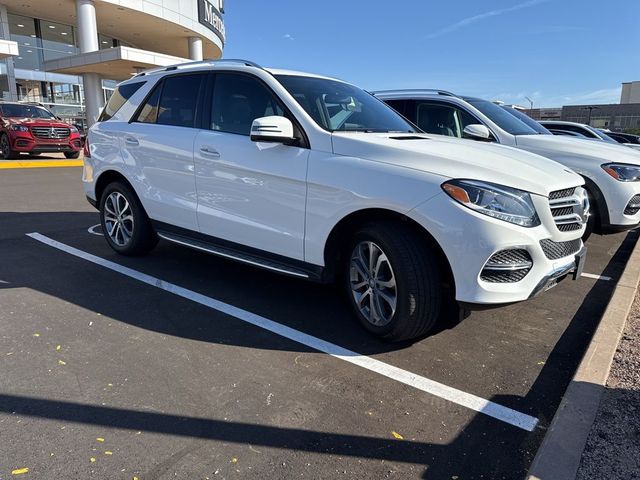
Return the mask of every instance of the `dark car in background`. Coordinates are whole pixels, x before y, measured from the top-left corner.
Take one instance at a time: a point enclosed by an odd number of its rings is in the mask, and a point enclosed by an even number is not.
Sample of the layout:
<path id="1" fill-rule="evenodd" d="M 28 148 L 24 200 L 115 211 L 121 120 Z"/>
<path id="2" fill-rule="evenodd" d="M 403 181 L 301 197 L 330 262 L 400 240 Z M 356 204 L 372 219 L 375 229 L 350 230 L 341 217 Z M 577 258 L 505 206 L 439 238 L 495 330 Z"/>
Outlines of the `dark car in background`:
<path id="1" fill-rule="evenodd" d="M 43 153 L 64 153 L 66 158 L 78 158 L 82 147 L 81 137 L 77 128 L 62 121 L 51 112 L 42 106 L 22 103 L 2 102 L 0 106 L 0 147 L 3 159 L 17 159 L 20 153 L 36 154 Z"/>

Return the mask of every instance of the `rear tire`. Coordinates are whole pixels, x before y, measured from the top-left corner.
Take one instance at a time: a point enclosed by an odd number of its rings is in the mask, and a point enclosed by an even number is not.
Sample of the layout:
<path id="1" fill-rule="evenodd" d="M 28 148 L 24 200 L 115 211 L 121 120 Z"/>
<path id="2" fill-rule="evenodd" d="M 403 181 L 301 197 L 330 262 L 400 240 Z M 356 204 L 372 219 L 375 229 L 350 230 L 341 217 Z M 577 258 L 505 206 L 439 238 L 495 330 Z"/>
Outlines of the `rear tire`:
<path id="1" fill-rule="evenodd" d="M 112 249 L 118 253 L 129 256 L 142 255 L 153 249 L 158 242 L 158 238 L 144 209 L 136 194 L 130 186 L 120 181 L 111 182 L 104 190 L 100 202 L 100 219 L 105 238 Z"/>
<path id="2" fill-rule="evenodd" d="M 75 159 L 79 158 L 80 152 L 78 151 L 76 152 L 64 152 L 65 157 L 68 159 Z"/>
<path id="3" fill-rule="evenodd" d="M 440 274 L 437 261 L 424 240 L 405 225 L 388 222 L 366 224 L 356 231 L 349 243 L 345 268 L 344 282 L 350 304 L 360 322 L 369 332 L 386 341 L 395 342 L 411 339 L 425 335 L 434 325 L 439 315 L 441 304 L 441 291 Z"/>

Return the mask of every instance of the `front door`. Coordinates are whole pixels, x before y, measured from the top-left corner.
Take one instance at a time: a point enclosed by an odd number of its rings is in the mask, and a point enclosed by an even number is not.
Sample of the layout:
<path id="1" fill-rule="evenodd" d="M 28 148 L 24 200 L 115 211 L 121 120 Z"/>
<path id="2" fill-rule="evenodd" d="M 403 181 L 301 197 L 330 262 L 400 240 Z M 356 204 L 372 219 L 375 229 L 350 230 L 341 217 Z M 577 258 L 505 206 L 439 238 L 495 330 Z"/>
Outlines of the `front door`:
<path id="1" fill-rule="evenodd" d="M 274 115 L 288 116 L 284 108 L 273 92 L 258 78 L 250 75 L 230 72 L 215 74 L 208 129 L 201 130 L 195 139 L 194 152 L 198 204 L 197 215 L 201 233 L 275 254 L 303 260 L 307 165 L 309 150 L 301 147 L 250 141 L 251 122 L 256 118 Z"/>

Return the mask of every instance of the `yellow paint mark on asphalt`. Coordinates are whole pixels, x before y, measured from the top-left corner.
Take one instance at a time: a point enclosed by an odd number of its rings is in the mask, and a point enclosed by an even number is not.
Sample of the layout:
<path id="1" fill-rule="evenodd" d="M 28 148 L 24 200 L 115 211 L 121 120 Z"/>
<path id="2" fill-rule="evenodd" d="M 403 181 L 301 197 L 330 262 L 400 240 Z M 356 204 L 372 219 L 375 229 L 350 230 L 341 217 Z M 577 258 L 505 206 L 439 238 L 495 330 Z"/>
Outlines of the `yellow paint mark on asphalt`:
<path id="1" fill-rule="evenodd" d="M 104 439 L 105 438 L 99 437 L 95 439 L 99 442 L 103 442 L 106 440 Z"/>
<path id="2" fill-rule="evenodd" d="M 67 167 L 74 167 L 83 166 L 83 160 L 36 160 L 26 161 L 10 160 L 8 161 L 0 161 L 0 169 L 14 169 L 37 168 Z"/>
<path id="3" fill-rule="evenodd" d="M 22 468 L 20 469 L 16 469 L 11 472 L 13 476 L 14 475 L 18 475 L 28 473 L 29 469 L 30 468 Z"/>
<path id="4" fill-rule="evenodd" d="M 391 431 L 392 435 L 395 439 L 402 440 L 404 439 L 404 437 L 398 433 L 394 431 Z"/>

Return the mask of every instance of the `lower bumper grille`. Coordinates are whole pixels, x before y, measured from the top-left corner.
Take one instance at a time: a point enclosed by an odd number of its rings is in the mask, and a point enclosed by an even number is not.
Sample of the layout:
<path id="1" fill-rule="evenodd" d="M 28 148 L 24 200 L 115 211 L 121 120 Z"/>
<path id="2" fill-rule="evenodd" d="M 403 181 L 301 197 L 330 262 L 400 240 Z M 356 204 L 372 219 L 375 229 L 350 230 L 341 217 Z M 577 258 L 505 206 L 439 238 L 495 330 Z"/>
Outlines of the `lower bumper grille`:
<path id="1" fill-rule="evenodd" d="M 566 257 L 571 255 L 575 255 L 580 249 L 582 244 L 581 239 L 576 239 L 571 241 L 561 242 L 555 242 L 549 239 L 540 240 L 540 244 L 546 257 L 551 260 L 554 260 Z"/>
<path id="2" fill-rule="evenodd" d="M 480 276 L 481 280 L 492 283 L 514 283 L 523 279 L 529 272 L 533 264 L 532 260 L 528 252 L 523 249 L 506 249 L 492 255 L 485 265 Z"/>
<path id="3" fill-rule="evenodd" d="M 624 212 L 625 215 L 635 215 L 639 210 L 640 212 L 640 194 L 637 194 L 630 200 L 625 209 Z"/>

